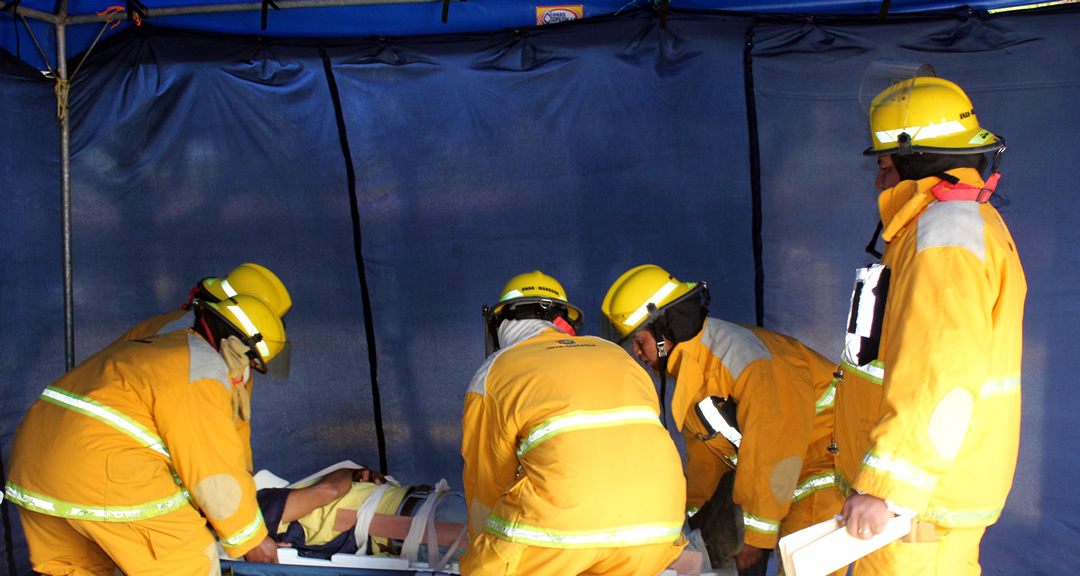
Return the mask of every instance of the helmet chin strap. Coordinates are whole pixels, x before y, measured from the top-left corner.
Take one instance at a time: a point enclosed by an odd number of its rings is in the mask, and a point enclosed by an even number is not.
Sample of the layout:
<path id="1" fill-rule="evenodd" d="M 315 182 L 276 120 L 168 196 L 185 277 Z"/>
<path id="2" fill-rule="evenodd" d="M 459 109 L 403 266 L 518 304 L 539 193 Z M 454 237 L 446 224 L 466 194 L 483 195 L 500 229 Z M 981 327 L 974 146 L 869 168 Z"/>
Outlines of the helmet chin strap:
<path id="1" fill-rule="evenodd" d="M 660 375 L 660 394 L 659 401 L 661 421 L 666 430 L 668 427 L 666 417 L 666 379 L 668 355 L 664 338 L 662 337 L 655 338 L 658 356 L 658 364 Z"/>

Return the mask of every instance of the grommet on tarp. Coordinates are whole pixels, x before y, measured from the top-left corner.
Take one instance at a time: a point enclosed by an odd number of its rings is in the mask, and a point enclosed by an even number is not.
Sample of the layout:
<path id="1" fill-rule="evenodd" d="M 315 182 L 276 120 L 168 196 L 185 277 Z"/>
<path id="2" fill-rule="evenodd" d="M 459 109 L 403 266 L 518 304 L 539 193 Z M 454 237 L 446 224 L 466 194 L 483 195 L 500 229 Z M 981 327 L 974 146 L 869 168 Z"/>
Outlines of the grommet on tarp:
<path id="1" fill-rule="evenodd" d="M 272 0 L 262 0 L 261 21 L 261 30 L 266 30 L 267 26 L 267 19 L 268 9 L 271 7 L 276 10 L 281 10 Z"/>

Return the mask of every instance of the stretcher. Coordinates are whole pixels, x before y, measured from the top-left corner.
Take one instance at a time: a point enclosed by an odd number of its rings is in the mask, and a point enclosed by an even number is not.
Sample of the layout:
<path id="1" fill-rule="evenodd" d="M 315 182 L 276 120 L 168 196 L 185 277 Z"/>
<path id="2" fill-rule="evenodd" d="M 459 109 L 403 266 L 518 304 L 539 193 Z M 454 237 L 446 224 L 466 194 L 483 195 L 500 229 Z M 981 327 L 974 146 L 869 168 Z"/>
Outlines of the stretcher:
<path id="1" fill-rule="evenodd" d="M 293 548 L 278 548 L 278 565 L 255 563 L 233 560 L 221 555 L 222 574 L 229 576 L 342 576 L 453 575 L 461 574 L 455 559 L 467 546 L 466 524 L 435 520 L 435 510 L 442 501 L 460 494 L 450 492 L 445 480 L 441 480 L 426 498 L 425 502 L 413 516 L 406 516 L 358 511 L 358 533 L 365 542 L 367 537 L 388 539 L 403 542 L 401 555 L 396 557 L 365 555 L 363 546 L 357 554 L 347 553 L 335 553 L 328 559 L 306 557 Z M 257 488 L 299 486 L 342 468 L 364 469 L 353 461 L 344 461 L 322 470 L 298 482 L 290 484 L 265 470 L 256 475 Z M 702 554 L 688 549 L 660 576 L 701 576 Z M 420 553 L 421 544 L 426 545 L 426 549 L 439 551 L 430 560 Z"/>

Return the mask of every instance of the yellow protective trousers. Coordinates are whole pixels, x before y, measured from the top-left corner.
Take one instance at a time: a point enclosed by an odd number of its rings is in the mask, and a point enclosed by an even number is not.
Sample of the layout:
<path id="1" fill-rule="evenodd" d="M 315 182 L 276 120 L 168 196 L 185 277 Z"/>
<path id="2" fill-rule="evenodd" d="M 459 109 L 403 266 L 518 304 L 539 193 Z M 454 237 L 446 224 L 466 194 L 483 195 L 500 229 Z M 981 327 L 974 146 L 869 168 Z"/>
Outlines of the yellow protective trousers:
<path id="1" fill-rule="evenodd" d="M 24 508 L 19 511 L 34 570 L 42 575 L 112 576 L 117 567 L 127 576 L 221 576 L 217 545 L 203 518 L 189 505 L 174 512 L 135 522 L 105 522 L 78 520 L 46 515 Z"/>
<path id="2" fill-rule="evenodd" d="M 462 576 L 566 576 L 579 575 L 656 576 L 680 556 L 687 543 L 681 536 L 678 541 L 622 547 L 577 549 L 538 547 L 505 540 L 487 532 L 483 532 L 471 543 L 459 563 Z"/>
<path id="3" fill-rule="evenodd" d="M 853 576 L 978 576 L 982 573 L 979 563 L 979 545 L 986 527 L 948 529 L 938 526 L 936 530 L 937 541 L 907 542 L 908 537 L 891 543 L 856 562 Z"/>
<path id="4" fill-rule="evenodd" d="M 797 500 L 793 501 L 787 514 L 780 523 L 780 536 L 782 537 L 802 529 L 833 518 L 841 509 L 844 501 L 843 497 L 835 486 L 829 486 L 813 492 Z M 847 572 L 847 566 L 833 573 L 833 576 L 845 576 Z M 783 564 L 778 561 L 778 576 L 784 576 Z M 779 554 L 775 557 L 779 560 Z"/>

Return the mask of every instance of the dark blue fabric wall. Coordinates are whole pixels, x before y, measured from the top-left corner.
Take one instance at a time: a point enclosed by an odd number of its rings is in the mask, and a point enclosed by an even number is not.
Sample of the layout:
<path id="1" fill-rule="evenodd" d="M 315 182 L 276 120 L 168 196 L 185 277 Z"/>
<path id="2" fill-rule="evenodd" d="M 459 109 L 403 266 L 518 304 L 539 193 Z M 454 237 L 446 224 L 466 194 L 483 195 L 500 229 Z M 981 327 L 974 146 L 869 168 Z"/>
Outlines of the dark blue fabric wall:
<path id="1" fill-rule="evenodd" d="M 969 91 L 982 124 L 1009 139 L 1000 193 L 1031 284 L 1026 324 L 1024 437 L 1017 482 L 1002 522 L 991 530 L 982 549 L 987 573 L 1058 574 L 1080 559 L 1069 543 L 1080 535 L 1068 513 L 1080 503 L 1066 487 L 1079 466 L 1070 449 L 1080 397 L 1068 387 L 1078 364 L 1069 347 L 1077 338 L 1075 239 L 1080 208 L 1064 167 L 1075 163 L 1080 84 L 1066 70 L 1078 70 L 1080 13 L 1005 16 L 982 20 L 969 12 L 888 24 L 780 20 L 673 12 L 664 31 L 650 11 L 534 29 L 467 35 L 330 41 L 203 36 L 144 26 L 97 46 L 72 85 L 72 166 L 76 352 L 81 361 L 149 315 L 176 308 L 197 280 L 251 260 L 273 269 L 289 287 L 295 304 L 286 321 L 293 352 L 289 379 L 258 378 L 254 400 L 253 443 L 256 465 L 293 479 L 344 458 L 378 465 L 366 320 L 372 323 L 389 472 L 405 482 L 460 481 L 461 406 L 465 385 L 484 357 L 480 305 L 493 302 L 507 278 L 537 268 L 558 278 L 586 315 L 586 333 L 595 333 L 601 298 L 620 273 L 640 263 L 660 263 L 682 280 L 708 280 L 715 316 L 747 324 L 755 321 L 751 140 L 743 56 L 751 30 L 753 95 L 760 149 L 765 326 L 797 336 L 829 357 L 838 357 L 853 271 L 870 257 L 861 252 L 876 224 L 873 162 L 862 157 L 869 128 L 856 99 L 862 72 L 874 57 L 925 61 Z M 2 175 L 3 416 L 0 437 L 5 457 L 21 414 L 63 369 L 58 147 L 51 83 L 1 68 L 5 162 Z M 353 219 L 342 129 L 354 171 L 357 220 Z M 24 546 L 14 531 L 20 571 L 28 567 Z M 364 307 L 357 248 L 371 305 Z M 338 126 L 332 84 L 338 94 L 343 122 Z"/>

